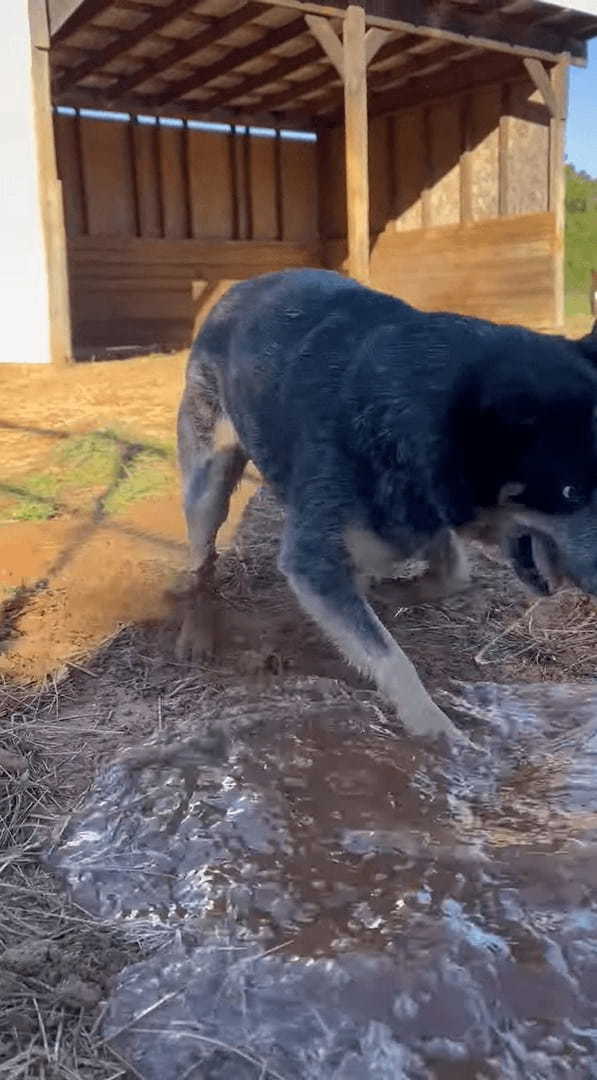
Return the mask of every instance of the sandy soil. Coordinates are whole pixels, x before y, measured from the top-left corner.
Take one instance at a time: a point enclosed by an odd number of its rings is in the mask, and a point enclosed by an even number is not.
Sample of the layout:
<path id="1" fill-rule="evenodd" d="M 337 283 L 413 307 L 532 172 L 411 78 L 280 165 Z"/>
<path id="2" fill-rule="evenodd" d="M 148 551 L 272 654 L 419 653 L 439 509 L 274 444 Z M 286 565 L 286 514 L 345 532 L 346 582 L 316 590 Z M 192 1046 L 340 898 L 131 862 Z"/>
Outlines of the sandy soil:
<path id="1" fill-rule="evenodd" d="M 0 526 L 0 602 L 10 622 L 10 635 L 5 629 L 0 674 L 23 681 L 37 681 L 64 669 L 65 663 L 83 659 L 123 625 L 165 614 L 164 593 L 185 561 L 185 530 L 178 487 L 166 493 L 132 504 L 116 518 L 98 517 L 92 509 L 43 521 L 20 521 Z M 172 444 L 186 356 L 179 354 L 99 364 L 78 365 L 58 372 L 13 365 L 3 373 L 3 414 L 0 418 L 0 477 L 15 484 L 30 470 L 43 467 L 50 448 L 64 436 L 112 428 L 133 438 Z M 235 496 L 229 521 L 222 530 L 220 542 L 225 545 L 233 534 L 240 512 L 253 486 L 249 480 Z"/>

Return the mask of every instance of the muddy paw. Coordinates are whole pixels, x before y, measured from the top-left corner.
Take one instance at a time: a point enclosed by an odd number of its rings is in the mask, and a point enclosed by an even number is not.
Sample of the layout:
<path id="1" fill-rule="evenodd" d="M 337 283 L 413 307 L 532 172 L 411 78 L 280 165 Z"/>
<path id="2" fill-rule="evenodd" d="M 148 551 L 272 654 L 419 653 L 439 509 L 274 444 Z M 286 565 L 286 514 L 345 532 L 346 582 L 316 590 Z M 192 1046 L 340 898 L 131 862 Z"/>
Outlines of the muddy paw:
<path id="1" fill-rule="evenodd" d="M 196 597 L 193 608 L 184 612 L 180 629 L 175 646 L 175 653 L 178 662 L 201 664 L 209 663 L 217 653 L 218 637 L 218 619 L 215 602 L 202 597 Z"/>
<path id="2" fill-rule="evenodd" d="M 445 713 L 431 701 L 428 706 L 409 716 L 401 715 L 401 719 L 408 733 L 416 737 L 421 737 L 437 739 L 441 737 L 448 740 L 449 744 L 472 745 L 467 735 L 457 728 Z"/>
<path id="3" fill-rule="evenodd" d="M 280 674 L 288 665 L 284 662 L 283 658 L 270 648 L 265 647 L 261 650 L 244 649 L 239 655 L 237 662 L 238 673 L 249 676 L 256 676 L 261 674 L 276 675 Z"/>

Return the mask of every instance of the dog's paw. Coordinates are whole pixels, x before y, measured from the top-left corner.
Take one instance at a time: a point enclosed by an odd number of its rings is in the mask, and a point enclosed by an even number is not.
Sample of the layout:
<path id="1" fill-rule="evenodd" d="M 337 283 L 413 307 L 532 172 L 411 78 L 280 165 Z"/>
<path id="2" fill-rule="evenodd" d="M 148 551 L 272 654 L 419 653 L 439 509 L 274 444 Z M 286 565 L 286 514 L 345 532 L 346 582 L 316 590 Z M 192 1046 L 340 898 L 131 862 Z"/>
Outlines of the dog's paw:
<path id="1" fill-rule="evenodd" d="M 437 739 L 442 738 L 447 739 L 450 744 L 467 745 L 472 745 L 467 735 L 462 732 L 439 707 L 430 701 L 427 705 L 413 712 L 399 714 L 405 728 L 409 734 L 419 738 Z"/>
<path id="2" fill-rule="evenodd" d="M 175 645 L 175 656 L 180 663 L 206 664 L 212 661 L 217 654 L 218 632 L 218 620 L 214 602 L 205 598 L 195 597 L 194 604 L 187 603 Z"/>

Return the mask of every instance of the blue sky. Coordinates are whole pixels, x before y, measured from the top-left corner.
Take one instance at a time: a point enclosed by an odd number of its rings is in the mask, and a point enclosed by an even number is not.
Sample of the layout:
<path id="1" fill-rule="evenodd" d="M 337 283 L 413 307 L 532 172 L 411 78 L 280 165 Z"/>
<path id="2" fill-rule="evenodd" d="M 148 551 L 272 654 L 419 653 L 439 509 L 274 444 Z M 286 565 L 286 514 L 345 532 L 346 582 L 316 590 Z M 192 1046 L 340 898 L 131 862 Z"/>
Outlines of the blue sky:
<path id="1" fill-rule="evenodd" d="M 597 39 L 593 39 L 589 44 L 589 62 L 586 69 L 570 67 L 570 87 L 569 116 L 567 134 L 567 160 L 579 169 L 583 169 L 597 179 Z"/>

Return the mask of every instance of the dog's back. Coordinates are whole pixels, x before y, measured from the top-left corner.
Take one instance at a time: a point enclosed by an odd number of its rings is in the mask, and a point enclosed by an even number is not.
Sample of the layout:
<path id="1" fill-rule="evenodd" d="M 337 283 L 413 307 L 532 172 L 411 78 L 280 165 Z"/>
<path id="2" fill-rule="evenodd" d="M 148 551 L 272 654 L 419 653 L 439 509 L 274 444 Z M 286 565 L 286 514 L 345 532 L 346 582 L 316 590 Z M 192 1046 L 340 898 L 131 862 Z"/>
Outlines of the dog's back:
<path id="1" fill-rule="evenodd" d="M 217 379 L 221 402 L 247 453 L 281 497 L 285 497 L 297 456 L 305 450 L 307 443 L 345 445 L 356 451 L 358 443 L 357 425 L 363 439 L 382 443 L 390 399 L 393 413 L 406 413 L 401 434 L 411 442 L 425 433 L 431 415 L 437 424 L 438 413 L 446 410 L 448 396 L 458 368 L 466 369 L 466 339 L 482 331 L 483 324 L 448 316 L 448 328 L 442 335 L 431 319 L 442 321 L 443 317 L 425 315 L 401 301 L 369 289 L 330 271 L 300 270 L 268 275 L 235 285 L 210 314 L 193 347 L 189 363 L 188 380 Z M 447 363 L 449 334 L 455 339 L 451 363 Z M 363 417 L 368 417 L 368 433 L 363 428 Z M 391 436 L 392 446 L 396 436 L 393 422 Z"/>

